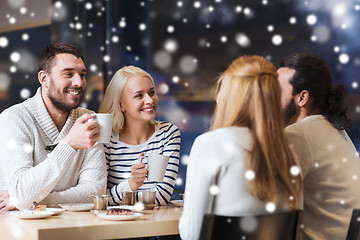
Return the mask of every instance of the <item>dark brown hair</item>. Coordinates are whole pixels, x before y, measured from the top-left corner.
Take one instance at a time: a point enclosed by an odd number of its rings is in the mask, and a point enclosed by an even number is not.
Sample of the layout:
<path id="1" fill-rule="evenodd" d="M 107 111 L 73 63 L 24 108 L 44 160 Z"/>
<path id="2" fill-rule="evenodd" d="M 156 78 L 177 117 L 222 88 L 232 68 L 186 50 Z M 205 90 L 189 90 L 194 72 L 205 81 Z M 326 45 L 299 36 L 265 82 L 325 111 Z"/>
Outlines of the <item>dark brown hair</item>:
<path id="1" fill-rule="evenodd" d="M 84 61 L 83 57 L 81 53 L 78 49 L 73 46 L 69 44 L 58 42 L 56 42 L 44 48 L 41 52 L 38 58 L 38 62 L 37 69 L 38 72 L 42 70 L 46 71 L 44 72 L 50 73 L 50 69 L 52 68 L 55 56 L 58 54 L 65 53 L 71 54 L 79 58 L 80 58 Z"/>
<path id="2" fill-rule="evenodd" d="M 341 85 L 332 88 L 332 74 L 325 60 L 318 56 L 313 54 L 299 53 L 295 53 L 281 60 L 279 64 L 279 68 L 284 67 L 290 68 L 296 71 L 290 82 L 293 87 L 293 96 L 304 90 L 308 91 L 312 100 L 313 107 L 318 108 L 323 115 L 331 122 L 334 127 L 340 130 L 347 128 L 351 128 L 352 124 L 351 120 L 347 115 L 347 106 L 345 100 L 347 94 L 347 90 L 345 86 Z"/>

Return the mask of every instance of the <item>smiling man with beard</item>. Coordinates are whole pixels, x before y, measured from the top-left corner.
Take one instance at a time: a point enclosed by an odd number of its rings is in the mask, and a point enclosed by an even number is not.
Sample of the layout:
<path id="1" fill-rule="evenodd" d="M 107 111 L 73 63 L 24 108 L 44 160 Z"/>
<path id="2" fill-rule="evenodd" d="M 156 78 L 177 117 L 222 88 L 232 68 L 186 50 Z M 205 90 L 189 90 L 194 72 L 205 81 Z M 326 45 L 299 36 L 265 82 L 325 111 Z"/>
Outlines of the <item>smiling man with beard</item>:
<path id="1" fill-rule="evenodd" d="M 297 53 L 283 59 L 279 64 L 278 77 L 282 90 L 282 104 L 287 125 L 286 134 L 298 156 L 303 176 L 304 196 L 303 226 L 302 231 L 303 239 L 328 240 L 346 239 L 347 232 L 353 208 L 360 208 L 360 193 L 359 189 L 360 171 L 360 161 L 356 149 L 344 129 L 351 127 L 351 121 L 346 115 L 347 108 L 345 102 L 346 88 L 342 86 L 332 87 L 332 78 L 330 70 L 324 60 L 316 55 Z"/>
<path id="2" fill-rule="evenodd" d="M 92 195 L 104 194 L 106 189 L 106 167 L 104 153 L 102 145 L 96 143 L 99 136 L 99 127 L 97 121 L 87 121 L 94 118 L 90 111 L 79 107 L 80 101 L 86 86 L 86 69 L 81 53 L 77 49 L 70 45 L 62 43 L 54 43 L 43 49 L 38 59 L 38 79 L 41 85 L 34 96 L 3 111 L 0 116 L 0 144 L 2 148 L 0 152 L 0 191 L 0 211 L 29 208 L 34 201 L 49 205 L 64 203 L 79 203 L 90 202 Z"/>

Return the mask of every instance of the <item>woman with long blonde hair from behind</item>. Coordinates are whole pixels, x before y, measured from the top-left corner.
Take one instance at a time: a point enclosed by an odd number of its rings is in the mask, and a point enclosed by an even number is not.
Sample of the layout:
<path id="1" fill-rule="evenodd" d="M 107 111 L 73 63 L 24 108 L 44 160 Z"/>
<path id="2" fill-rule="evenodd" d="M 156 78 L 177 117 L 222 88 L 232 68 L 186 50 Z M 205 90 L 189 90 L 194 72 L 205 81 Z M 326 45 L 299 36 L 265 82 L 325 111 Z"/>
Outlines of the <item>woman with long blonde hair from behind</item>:
<path id="1" fill-rule="evenodd" d="M 221 172 L 218 185 L 218 191 L 215 206 L 215 214 L 227 216 L 244 216 L 264 214 L 283 211 L 299 207 L 301 200 L 301 174 L 291 174 L 290 169 L 299 169 L 297 162 L 283 134 L 284 125 L 282 116 L 281 101 L 281 92 L 277 77 L 276 68 L 264 58 L 259 56 L 242 56 L 235 60 L 220 77 L 217 86 L 217 103 L 210 132 L 205 133 L 196 138 L 192 147 L 188 164 L 183 213 L 179 225 L 181 239 L 198 239 L 204 214 L 208 208 L 212 182 L 218 169 L 222 166 L 225 170 Z M 271 210 L 265 206 L 272 206 Z"/>

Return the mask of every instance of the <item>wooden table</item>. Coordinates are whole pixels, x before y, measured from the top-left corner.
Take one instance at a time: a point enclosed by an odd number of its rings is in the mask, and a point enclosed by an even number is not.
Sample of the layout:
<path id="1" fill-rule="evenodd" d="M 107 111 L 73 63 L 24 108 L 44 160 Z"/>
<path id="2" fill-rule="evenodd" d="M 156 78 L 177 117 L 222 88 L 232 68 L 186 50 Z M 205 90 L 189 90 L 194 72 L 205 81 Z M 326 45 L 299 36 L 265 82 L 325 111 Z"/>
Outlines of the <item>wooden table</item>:
<path id="1" fill-rule="evenodd" d="M 7 212 L 0 212 L 0 239 L 4 240 L 11 239 L 25 239 L 29 240 L 42 239 L 49 239 L 53 240 L 60 239 L 112 239 L 154 236 L 172 235 L 179 234 L 178 227 L 178 223 L 183 209 L 170 204 L 167 206 L 157 207 L 153 210 L 144 211 L 142 217 L 138 219 L 129 221 L 110 221 L 101 219 L 91 212 L 64 212 L 58 215 L 43 219 L 19 219 L 11 215 Z"/>

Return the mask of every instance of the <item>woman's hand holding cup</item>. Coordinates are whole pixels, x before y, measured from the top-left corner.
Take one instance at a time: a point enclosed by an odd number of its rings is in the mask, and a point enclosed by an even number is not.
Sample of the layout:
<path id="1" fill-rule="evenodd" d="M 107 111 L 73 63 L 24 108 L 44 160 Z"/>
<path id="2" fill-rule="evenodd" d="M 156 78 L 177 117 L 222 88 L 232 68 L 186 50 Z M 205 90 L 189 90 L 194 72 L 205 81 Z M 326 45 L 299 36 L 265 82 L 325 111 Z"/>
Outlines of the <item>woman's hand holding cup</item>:
<path id="1" fill-rule="evenodd" d="M 131 167 L 131 176 L 129 180 L 128 180 L 130 187 L 133 190 L 131 191 L 136 191 L 139 187 L 143 185 L 146 178 L 147 172 L 147 170 L 144 163 L 140 160 L 144 157 L 144 153 L 141 153 L 138 158 L 138 162 Z"/>

